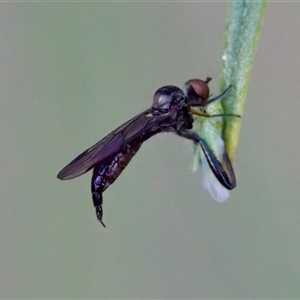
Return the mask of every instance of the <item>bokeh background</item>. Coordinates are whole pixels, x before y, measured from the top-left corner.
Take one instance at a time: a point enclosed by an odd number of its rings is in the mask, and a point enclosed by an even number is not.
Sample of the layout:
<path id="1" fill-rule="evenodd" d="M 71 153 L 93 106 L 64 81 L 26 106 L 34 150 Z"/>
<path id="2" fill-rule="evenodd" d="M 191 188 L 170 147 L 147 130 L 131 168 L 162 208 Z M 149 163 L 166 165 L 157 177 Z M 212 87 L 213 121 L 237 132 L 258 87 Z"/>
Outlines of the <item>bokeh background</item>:
<path id="1" fill-rule="evenodd" d="M 190 143 L 170 134 L 156 136 L 145 144 L 119 179 L 104 193 L 106 230 L 96 220 L 90 194 L 90 173 L 71 181 L 63 182 L 56 179 L 57 172 L 76 156 L 119 125 L 151 105 L 153 91 L 166 84 L 182 86 L 187 79 L 212 77 L 211 90 L 217 95 L 222 51 L 224 26 L 228 4 L 224 2 L 206 3 L 75 3 L 0 3 L 0 98 L 1 198 L 0 223 L 0 298 L 300 298 L 300 145 L 299 122 L 300 108 L 299 3 L 269 3 L 252 73 L 239 146 L 234 163 L 239 184 L 224 204 L 215 203 L 201 186 L 201 172 L 190 173 L 193 151 Z"/>

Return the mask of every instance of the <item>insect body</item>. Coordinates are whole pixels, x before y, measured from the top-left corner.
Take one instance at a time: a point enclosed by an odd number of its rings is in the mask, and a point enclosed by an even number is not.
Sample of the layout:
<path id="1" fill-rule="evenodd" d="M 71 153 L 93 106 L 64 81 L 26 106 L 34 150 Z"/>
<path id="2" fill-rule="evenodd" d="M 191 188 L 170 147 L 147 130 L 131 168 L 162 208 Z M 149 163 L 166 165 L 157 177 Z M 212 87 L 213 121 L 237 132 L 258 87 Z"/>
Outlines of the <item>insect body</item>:
<path id="1" fill-rule="evenodd" d="M 206 82 L 196 78 L 186 83 L 187 95 L 180 88 L 173 86 L 166 86 L 159 89 L 154 94 L 152 107 L 134 117 L 113 131 L 96 144 L 85 151 L 77 157 L 58 173 L 57 177 L 62 180 L 72 179 L 81 175 L 93 168 L 93 173 L 91 187 L 93 201 L 96 211 L 96 216 L 103 226 L 105 226 L 102 220 L 103 216 L 103 211 L 102 207 L 103 201 L 103 192 L 112 184 L 125 168 L 141 146 L 143 142 L 160 132 L 172 132 L 180 136 L 191 140 L 196 144 L 200 145 L 211 169 L 216 177 L 225 188 L 230 189 L 234 188 L 236 184 L 233 170 L 225 152 L 225 163 L 230 165 L 224 169 L 223 165 L 216 157 L 205 141 L 192 130 L 193 122 L 193 114 L 209 117 L 211 116 L 195 108 L 199 107 L 202 108 L 208 104 L 222 97 L 227 90 L 220 95 L 216 97 L 208 99 L 209 93 L 208 83 L 211 78 L 207 78 Z"/>

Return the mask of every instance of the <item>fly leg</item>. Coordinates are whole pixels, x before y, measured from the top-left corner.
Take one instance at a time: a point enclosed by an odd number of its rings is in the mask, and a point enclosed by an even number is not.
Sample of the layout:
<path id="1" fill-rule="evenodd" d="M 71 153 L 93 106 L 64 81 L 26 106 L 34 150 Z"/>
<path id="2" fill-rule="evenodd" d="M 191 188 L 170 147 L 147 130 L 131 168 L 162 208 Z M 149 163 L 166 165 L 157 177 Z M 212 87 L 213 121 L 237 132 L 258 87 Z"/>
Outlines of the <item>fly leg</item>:
<path id="1" fill-rule="evenodd" d="M 102 167 L 98 168 L 99 167 L 95 167 L 93 173 L 91 185 L 91 189 L 93 202 L 94 206 L 95 206 L 96 216 L 100 223 L 105 227 L 107 227 L 106 226 L 102 220 L 103 216 L 103 210 L 102 206 L 103 202 L 103 197 L 102 195 L 106 180 L 104 179 L 103 174 L 105 171 Z"/>
<path id="2" fill-rule="evenodd" d="M 201 148 L 211 169 L 215 176 L 223 186 L 229 190 L 232 190 L 236 185 L 236 181 L 233 168 L 231 164 L 226 151 L 224 149 L 222 159 L 224 163 L 224 167 L 222 164 L 216 157 L 213 152 L 205 141 L 205 140 L 200 137 L 196 132 L 182 129 L 176 132 L 176 134 L 184 138 L 192 140 L 196 144 L 200 144 Z"/>

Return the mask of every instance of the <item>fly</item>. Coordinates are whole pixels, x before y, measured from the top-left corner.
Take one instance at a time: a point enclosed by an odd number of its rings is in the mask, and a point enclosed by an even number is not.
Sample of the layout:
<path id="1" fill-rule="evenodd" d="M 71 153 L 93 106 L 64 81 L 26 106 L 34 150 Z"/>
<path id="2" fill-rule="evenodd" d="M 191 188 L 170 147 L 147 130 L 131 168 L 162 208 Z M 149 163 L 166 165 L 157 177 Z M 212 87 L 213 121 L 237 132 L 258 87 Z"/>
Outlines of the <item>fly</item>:
<path id="1" fill-rule="evenodd" d="M 205 107 L 211 103 L 221 98 L 230 89 L 231 85 L 219 95 L 209 99 L 209 91 L 208 82 L 212 79 L 208 77 L 205 81 L 198 79 L 193 79 L 186 82 L 185 87 L 187 91 L 185 94 L 180 88 L 173 86 L 165 86 L 158 89 L 153 96 L 153 100 L 152 107 L 134 117 L 110 133 L 97 143 L 82 153 L 72 161 L 58 173 L 57 178 L 64 180 L 72 179 L 82 175 L 92 169 L 93 169 L 91 188 L 93 202 L 96 212 L 97 219 L 105 227 L 103 220 L 103 192 L 116 180 L 145 141 L 160 132 L 171 132 L 182 137 L 193 141 L 196 145 L 200 145 L 209 166 L 215 176 L 222 185 L 229 190 L 233 189 L 236 185 L 236 181 L 233 169 L 227 155 L 226 151 L 223 152 L 222 164 L 218 159 L 203 138 L 200 137 L 196 132 L 191 130 L 194 122 L 193 114 L 205 117 L 228 116 L 239 116 L 231 114 L 210 115 L 205 113 Z"/>

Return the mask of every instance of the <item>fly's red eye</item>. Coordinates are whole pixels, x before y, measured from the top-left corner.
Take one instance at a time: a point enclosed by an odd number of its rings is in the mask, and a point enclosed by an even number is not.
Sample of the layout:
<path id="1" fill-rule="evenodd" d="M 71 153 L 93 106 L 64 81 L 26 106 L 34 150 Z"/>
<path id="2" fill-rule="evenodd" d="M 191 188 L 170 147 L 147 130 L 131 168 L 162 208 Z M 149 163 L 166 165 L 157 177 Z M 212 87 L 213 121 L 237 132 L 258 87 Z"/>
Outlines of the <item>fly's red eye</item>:
<path id="1" fill-rule="evenodd" d="M 192 98 L 198 98 L 198 101 L 200 101 L 202 105 L 205 105 L 206 100 L 209 98 L 210 91 L 208 86 L 208 82 L 212 79 L 208 77 L 205 81 L 199 79 L 195 79 L 189 80 L 186 84 L 187 92 L 189 97 Z"/>

